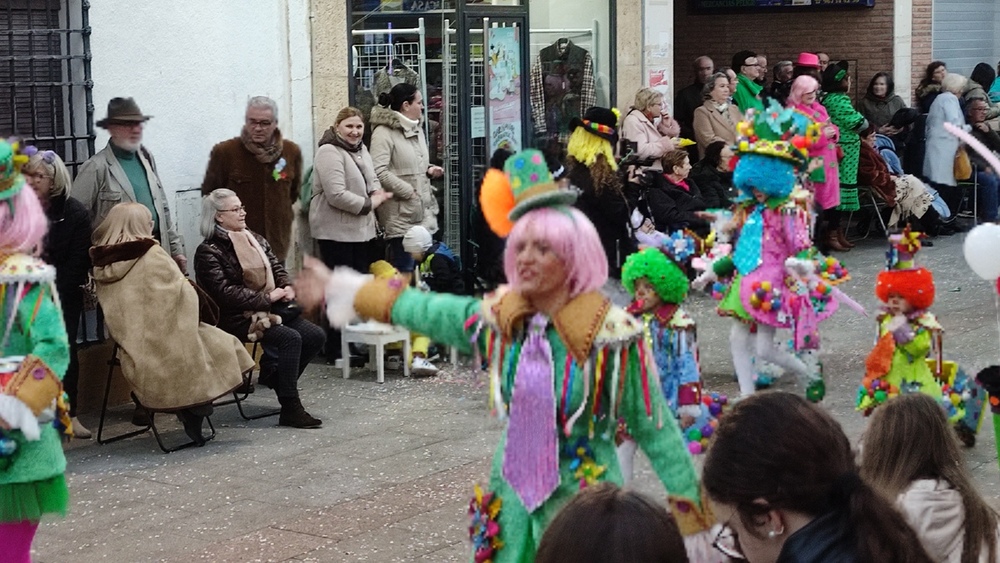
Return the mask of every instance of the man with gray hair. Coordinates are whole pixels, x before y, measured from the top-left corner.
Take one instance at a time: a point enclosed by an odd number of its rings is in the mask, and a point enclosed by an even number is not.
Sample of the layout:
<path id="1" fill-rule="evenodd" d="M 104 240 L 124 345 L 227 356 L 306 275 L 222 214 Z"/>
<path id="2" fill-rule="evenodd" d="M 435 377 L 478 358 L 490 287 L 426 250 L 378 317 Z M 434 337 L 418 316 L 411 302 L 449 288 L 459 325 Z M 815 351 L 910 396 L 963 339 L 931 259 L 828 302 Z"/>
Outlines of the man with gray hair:
<path id="1" fill-rule="evenodd" d="M 773 72 L 774 79 L 768 92 L 773 99 L 777 100 L 780 105 L 784 106 L 790 93 L 791 85 L 793 81 L 793 71 L 794 65 L 792 61 L 788 60 L 783 60 L 774 65 Z"/>
<path id="2" fill-rule="evenodd" d="M 282 261 L 286 260 L 291 244 L 291 233 L 294 216 L 292 206 L 298 199 L 302 176 L 302 158 L 300 149 L 294 142 L 283 139 L 278 126 L 278 108 L 273 99 L 258 95 L 248 101 L 243 128 L 239 136 L 217 144 L 212 149 L 201 191 L 205 196 L 218 188 L 227 188 L 235 192 L 245 207 L 247 228 L 261 235 L 269 242 L 276 257 Z"/>

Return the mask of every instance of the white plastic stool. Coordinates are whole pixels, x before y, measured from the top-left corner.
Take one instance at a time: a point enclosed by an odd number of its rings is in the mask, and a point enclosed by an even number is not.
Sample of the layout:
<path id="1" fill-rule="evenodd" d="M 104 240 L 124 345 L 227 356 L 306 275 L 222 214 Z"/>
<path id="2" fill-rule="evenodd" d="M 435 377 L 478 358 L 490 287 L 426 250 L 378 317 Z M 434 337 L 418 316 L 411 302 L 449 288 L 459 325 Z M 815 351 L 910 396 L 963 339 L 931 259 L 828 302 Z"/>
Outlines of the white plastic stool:
<path id="1" fill-rule="evenodd" d="M 404 328 L 376 322 L 366 322 L 361 324 L 349 325 L 341 330 L 342 350 L 342 366 L 344 379 L 350 379 L 350 359 L 349 343 L 363 343 L 369 345 L 369 364 L 375 364 L 378 384 L 384 383 L 384 370 L 385 366 L 384 351 L 385 344 L 403 342 L 403 357 L 407 359 L 410 355 L 410 332 Z M 403 368 L 404 376 L 410 376 L 410 367 L 409 362 L 403 361 Z"/>

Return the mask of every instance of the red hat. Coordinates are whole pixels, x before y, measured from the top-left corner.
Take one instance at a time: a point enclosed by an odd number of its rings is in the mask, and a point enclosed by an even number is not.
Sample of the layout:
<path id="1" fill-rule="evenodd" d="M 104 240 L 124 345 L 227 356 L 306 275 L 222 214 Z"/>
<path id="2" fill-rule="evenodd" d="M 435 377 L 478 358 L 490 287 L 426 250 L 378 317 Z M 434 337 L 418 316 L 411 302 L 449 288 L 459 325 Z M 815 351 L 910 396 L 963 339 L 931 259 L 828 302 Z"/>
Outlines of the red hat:
<path id="1" fill-rule="evenodd" d="M 821 66 L 818 56 L 813 53 L 803 52 L 799 53 L 797 61 L 795 63 L 796 66 L 815 68 L 819 69 Z"/>

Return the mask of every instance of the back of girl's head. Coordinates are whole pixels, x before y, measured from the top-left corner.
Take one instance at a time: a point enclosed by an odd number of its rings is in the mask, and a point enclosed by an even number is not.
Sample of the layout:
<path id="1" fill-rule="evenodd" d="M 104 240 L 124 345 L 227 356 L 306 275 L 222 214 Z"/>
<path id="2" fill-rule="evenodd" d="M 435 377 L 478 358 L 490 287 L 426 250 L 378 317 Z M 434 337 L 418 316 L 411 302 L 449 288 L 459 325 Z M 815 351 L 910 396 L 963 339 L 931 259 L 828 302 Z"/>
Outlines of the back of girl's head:
<path id="1" fill-rule="evenodd" d="M 996 72 L 988 63 L 982 62 L 976 65 L 970 75 L 970 79 L 978 84 L 985 89 L 989 89 L 996 77 Z"/>
<path id="2" fill-rule="evenodd" d="M 705 152 L 702 161 L 706 162 L 710 167 L 715 168 L 719 166 L 722 160 L 721 156 L 723 151 L 728 144 L 724 141 L 719 140 L 711 143 L 705 148 Z"/>
<path id="3" fill-rule="evenodd" d="M 511 285 L 516 291 L 520 284 L 517 268 L 517 252 L 530 239 L 538 240 L 548 246 L 562 262 L 565 269 L 566 281 L 571 297 L 601 288 L 608 278 L 607 260 L 599 235 L 590 220 L 579 210 L 569 207 L 547 207 L 530 211 L 517 220 L 507 240 L 504 256 L 504 270 Z"/>
<path id="4" fill-rule="evenodd" d="M 138 203 L 122 203 L 113 207 L 103 221 L 95 228 L 92 239 L 94 246 L 102 246 L 127 242 L 152 237 L 152 216 L 148 208 Z"/>
<path id="5" fill-rule="evenodd" d="M 962 562 L 978 561 L 979 548 L 985 543 L 991 551 L 989 560 L 995 560 L 997 516 L 976 491 L 961 455 L 957 438 L 941 406 L 933 398 L 921 393 L 911 393 L 893 399 L 876 409 L 865 434 L 861 470 L 862 476 L 877 490 L 887 498 L 894 499 L 916 480 L 923 479 L 944 480 L 961 494 L 965 508 L 965 549 L 970 551 L 967 558 L 964 552 Z"/>
<path id="6" fill-rule="evenodd" d="M 686 563 L 688 559 L 683 540 L 676 523 L 662 504 L 658 504 L 636 492 L 622 489 L 611 483 L 601 483 L 582 490 L 556 515 L 544 533 L 535 559 L 536 563 Z"/>
<path id="7" fill-rule="evenodd" d="M 812 75 L 802 75 L 795 78 L 791 86 L 788 98 L 789 101 L 797 104 L 802 103 L 802 98 L 805 94 L 818 91 L 819 87 L 819 83 Z"/>
<path id="8" fill-rule="evenodd" d="M 19 252 L 31 254 L 37 254 L 41 249 L 48 225 L 47 217 L 35 193 L 28 185 L 24 185 L 16 194 L 7 199 L 0 202 L 0 248 L 5 252 Z"/>
<path id="9" fill-rule="evenodd" d="M 396 85 L 388 92 L 384 92 L 379 95 L 378 101 L 379 105 L 396 111 L 400 110 L 404 102 L 413 102 L 418 90 L 415 86 L 405 82 Z"/>
<path id="10" fill-rule="evenodd" d="M 733 506 L 748 529 L 755 530 L 754 521 L 771 510 L 786 510 L 814 517 L 832 511 L 840 511 L 846 517 L 856 543 L 859 560 L 889 562 L 931 561 L 923 551 L 915 534 L 889 503 L 858 477 L 850 442 L 840 426 L 827 411 L 797 395 L 781 392 L 767 392 L 754 395 L 741 401 L 721 420 L 705 462 L 703 482 L 710 497 L 718 503 Z"/>

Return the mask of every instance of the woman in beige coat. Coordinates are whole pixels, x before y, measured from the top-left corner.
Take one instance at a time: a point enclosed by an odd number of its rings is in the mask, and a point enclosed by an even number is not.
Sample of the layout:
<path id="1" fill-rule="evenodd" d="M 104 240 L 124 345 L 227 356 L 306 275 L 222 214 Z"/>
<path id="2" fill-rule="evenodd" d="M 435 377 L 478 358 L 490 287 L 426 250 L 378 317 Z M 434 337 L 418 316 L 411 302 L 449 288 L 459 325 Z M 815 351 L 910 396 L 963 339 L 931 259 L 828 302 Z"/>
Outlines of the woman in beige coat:
<path id="1" fill-rule="evenodd" d="M 739 109 L 729 99 L 731 94 L 729 79 L 725 73 L 715 73 L 706 84 L 703 91 L 704 104 L 694 111 L 694 126 L 695 136 L 700 158 L 704 158 L 706 148 L 715 141 L 723 141 L 730 145 L 736 145 L 736 125 L 743 120 L 743 116 Z"/>
<path id="2" fill-rule="evenodd" d="M 377 209 L 377 217 L 384 230 L 388 245 L 389 260 L 400 272 L 412 272 L 414 268 L 413 259 L 402 249 L 402 238 L 411 226 L 422 225 L 433 235 L 438 229 L 438 203 L 433 195 L 430 179 L 442 177 L 444 171 L 441 167 L 429 165 L 427 142 L 420 124 L 423 106 L 421 92 L 408 83 L 401 83 L 379 96 L 379 105 L 373 108 L 370 119 L 373 130 L 371 141 L 371 156 L 378 179 L 383 189 L 393 194 L 393 198 Z"/>
<path id="3" fill-rule="evenodd" d="M 189 436 L 201 446 L 206 442 L 200 431 L 204 418 L 211 413 L 211 402 L 241 386 L 243 373 L 253 367 L 254 361 L 237 338 L 199 320 L 199 295 L 168 254 L 152 237 L 152 217 L 145 205 L 125 202 L 114 207 L 94 232 L 91 255 L 98 300 L 102 307 L 108 331 L 121 348 L 121 365 L 123 373 L 141 404 L 150 410 L 176 412 Z"/>
<path id="4" fill-rule="evenodd" d="M 339 112 L 332 127 L 325 132 L 321 139 L 314 160 L 313 189 L 309 212 L 310 227 L 313 237 L 317 239 L 320 256 L 327 267 L 347 266 L 358 271 L 367 272 L 371 263 L 382 258 L 377 256 L 376 225 L 375 210 L 393 195 L 382 190 L 370 155 L 362 140 L 364 132 L 363 114 L 355 107 L 346 107 Z M 328 328 L 326 344 L 328 362 L 332 363 L 341 356 L 340 331 Z"/>

